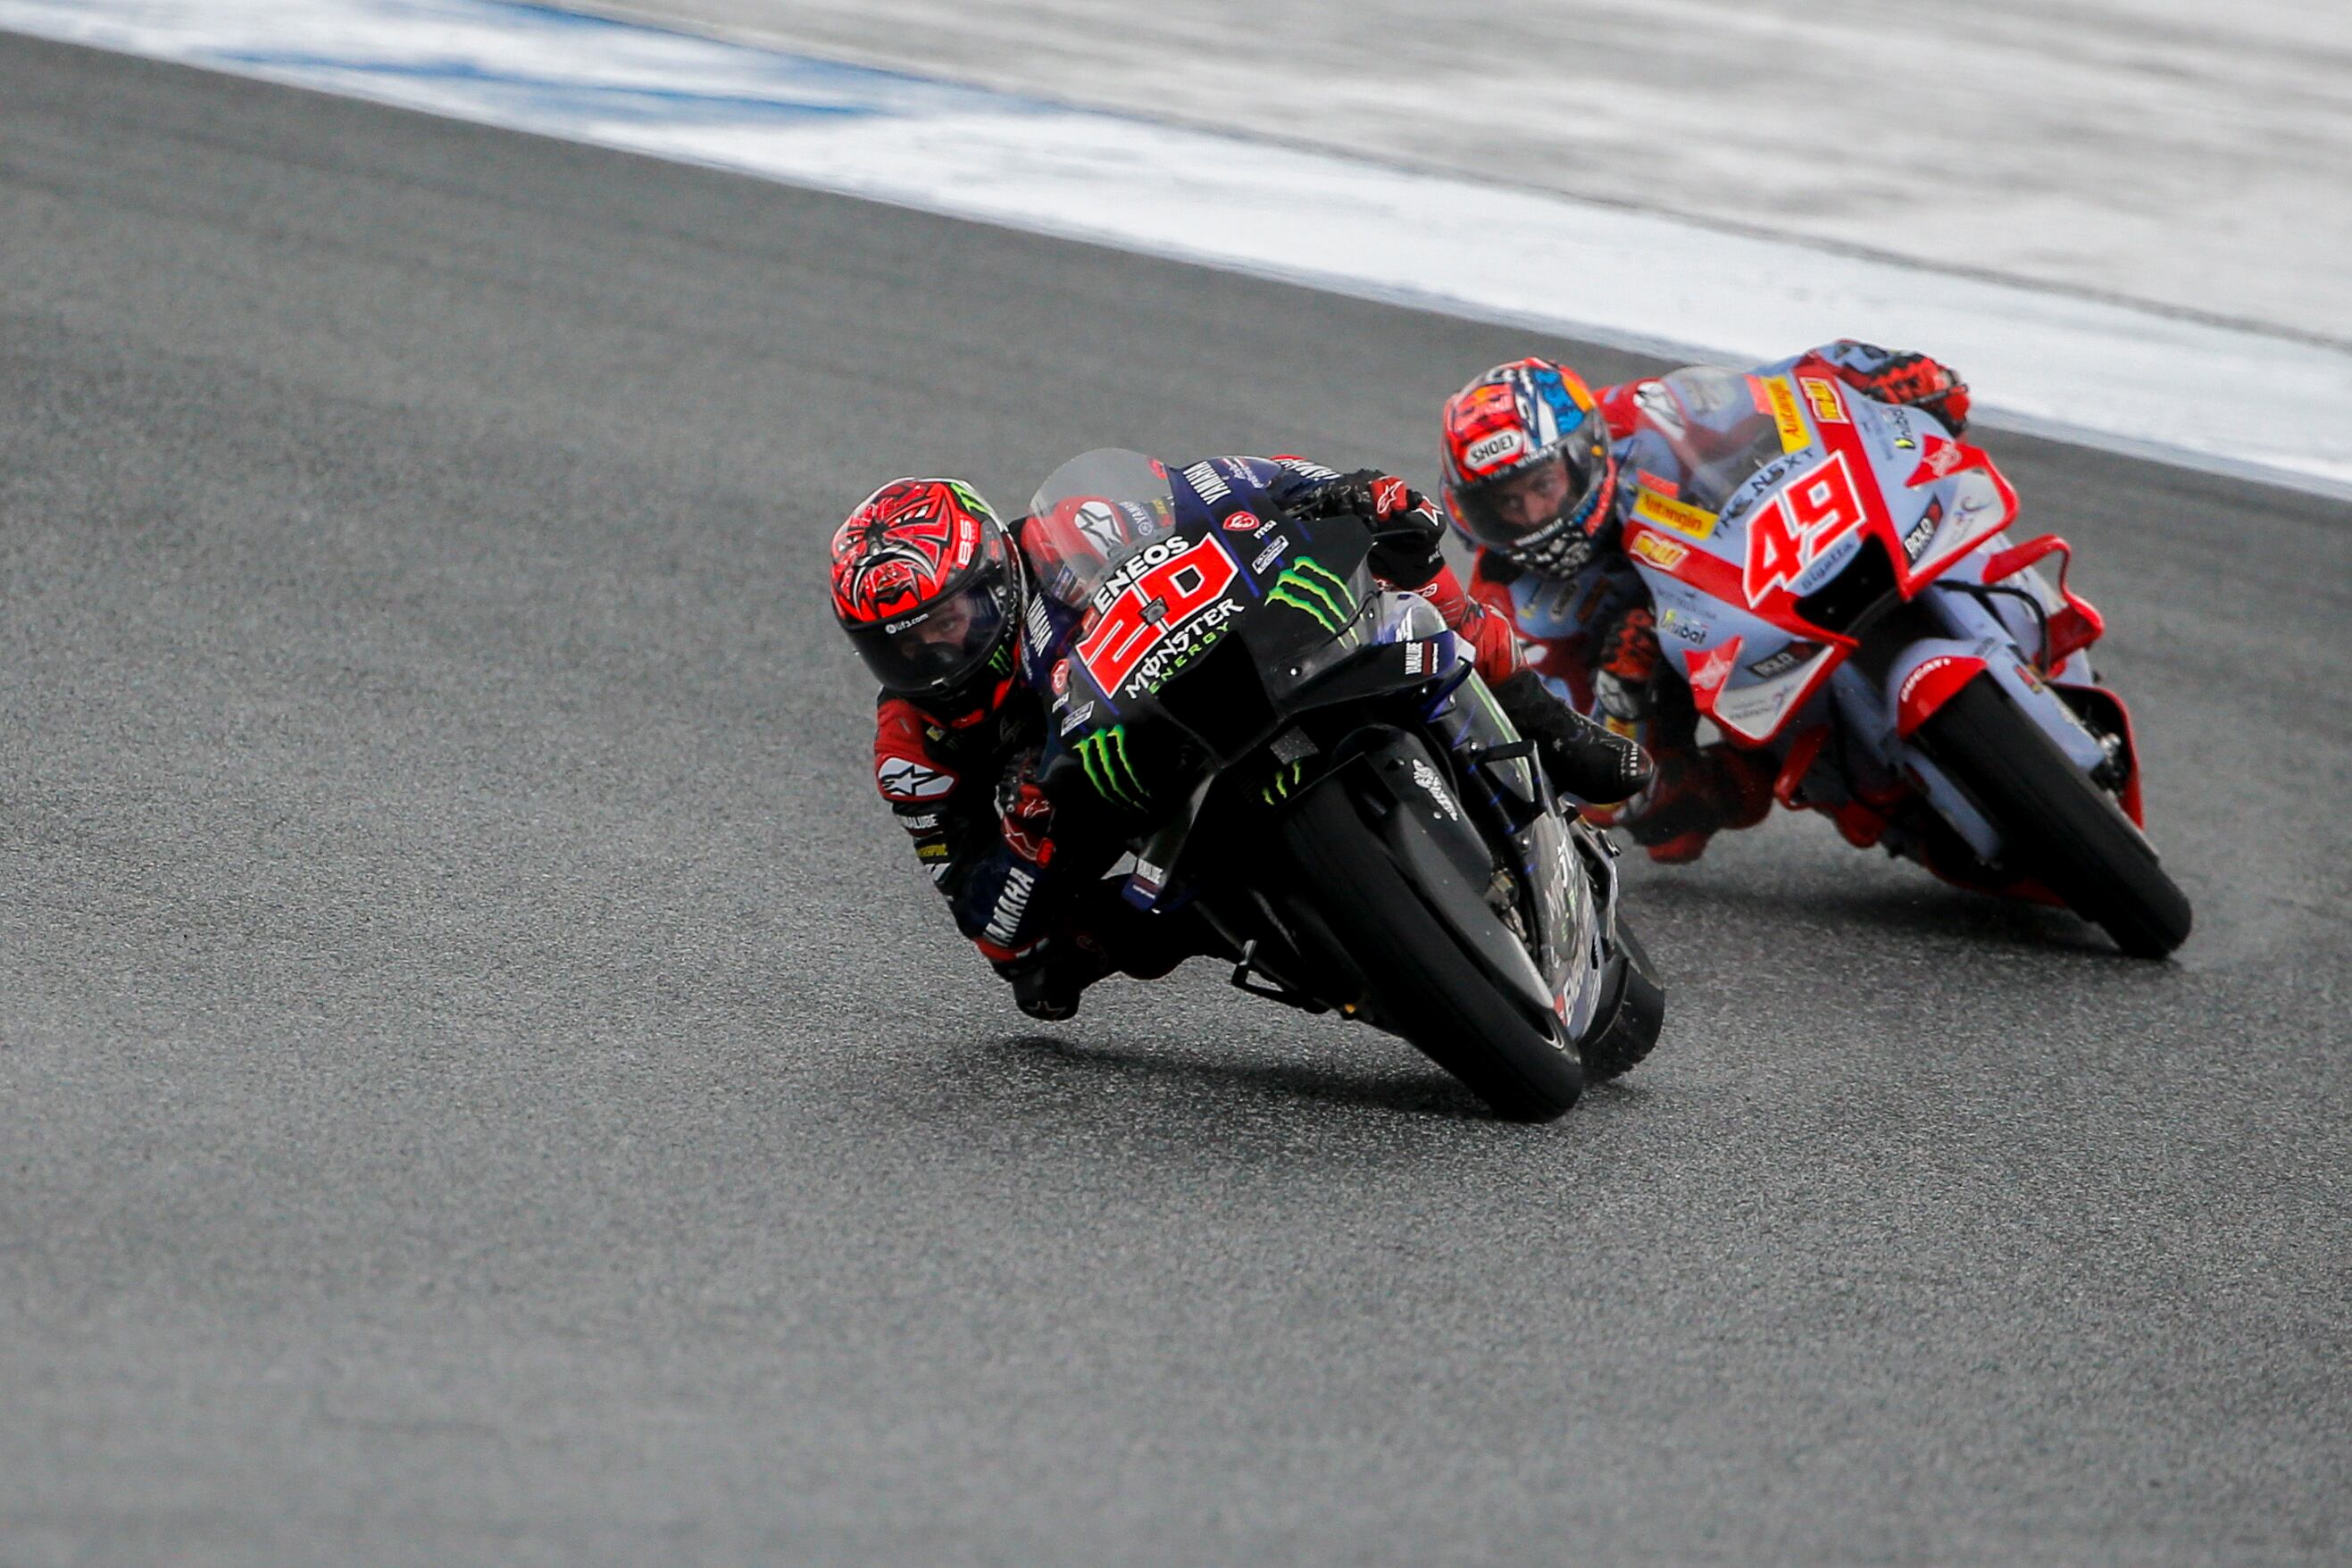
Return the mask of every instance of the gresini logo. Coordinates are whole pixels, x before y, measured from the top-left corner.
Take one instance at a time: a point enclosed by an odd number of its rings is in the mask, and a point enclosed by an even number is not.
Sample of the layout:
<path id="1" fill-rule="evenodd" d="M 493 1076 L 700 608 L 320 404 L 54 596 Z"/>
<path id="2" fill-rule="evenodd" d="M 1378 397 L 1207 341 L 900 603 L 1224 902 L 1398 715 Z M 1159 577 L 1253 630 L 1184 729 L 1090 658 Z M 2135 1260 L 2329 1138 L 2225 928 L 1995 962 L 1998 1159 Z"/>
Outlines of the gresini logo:
<path id="1" fill-rule="evenodd" d="M 1335 636 L 1343 630 L 1354 616 L 1358 603 L 1345 581 L 1319 564 L 1312 556 L 1300 556 L 1281 573 L 1266 599 L 1266 604 L 1284 604 L 1306 613 Z"/>
<path id="2" fill-rule="evenodd" d="M 1123 723 L 1091 732 L 1080 742 L 1075 750 L 1095 791 L 1111 803 L 1140 810 L 1149 796 L 1131 763 L 1125 742 Z"/>

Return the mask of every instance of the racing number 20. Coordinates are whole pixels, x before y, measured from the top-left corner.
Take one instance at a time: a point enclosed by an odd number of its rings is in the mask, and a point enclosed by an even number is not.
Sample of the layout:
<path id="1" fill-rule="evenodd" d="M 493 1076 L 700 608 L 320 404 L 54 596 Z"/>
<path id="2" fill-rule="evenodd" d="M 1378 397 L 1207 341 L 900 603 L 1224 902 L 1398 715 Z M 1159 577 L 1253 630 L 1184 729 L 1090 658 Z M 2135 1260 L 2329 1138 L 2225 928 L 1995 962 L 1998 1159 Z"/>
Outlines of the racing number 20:
<path id="1" fill-rule="evenodd" d="M 1212 534 L 1144 573 L 1108 607 L 1077 646 L 1077 654 L 1102 691 L 1116 695 L 1139 663 L 1174 628 L 1222 597 L 1238 574 L 1234 563 Z"/>

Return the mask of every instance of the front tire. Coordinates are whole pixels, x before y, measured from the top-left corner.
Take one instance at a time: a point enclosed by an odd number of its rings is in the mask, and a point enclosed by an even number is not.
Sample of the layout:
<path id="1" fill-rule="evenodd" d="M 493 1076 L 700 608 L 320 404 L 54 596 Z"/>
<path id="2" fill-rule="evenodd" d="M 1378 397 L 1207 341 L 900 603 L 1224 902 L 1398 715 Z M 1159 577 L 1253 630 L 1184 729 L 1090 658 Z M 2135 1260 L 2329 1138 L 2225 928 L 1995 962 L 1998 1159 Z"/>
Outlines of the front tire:
<path id="1" fill-rule="evenodd" d="M 2190 904 L 2116 802 L 2082 773 L 2050 737 L 2017 709 L 1991 678 L 1979 674 L 1927 720 L 1918 735 L 1924 747 L 1983 812 L 2002 837 L 2001 868 L 2014 875 L 2039 879 L 2084 918 L 2104 928 L 2126 954 L 2161 959 L 2181 944 L 2192 929 Z"/>
<path id="2" fill-rule="evenodd" d="M 1616 1004 L 1607 1026 L 1586 1042 L 1581 1054 L 1588 1082 L 1600 1083 L 1618 1078 L 1645 1059 L 1659 1040 L 1665 1009 L 1664 988 L 1645 950 L 1631 930 L 1621 923 L 1616 931 L 1622 967 Z"/>
<path id="3" fill-rule="evenodd" d="M 1377 1015 L 1507 1120 L 1540 1122 L 1559 1117 L 1578 1100 L 1586 1079 L 1580 1059 L 1495 983 L 1428 902 L 1432 895 L 1403 874 L 1340 781 L 1333 778 L 1309 793 L 1284 820 L 1280 838 L 1298 877 L 1295 897 L 1307 903 L 1339 951 L 1331 956 L 1361 979 Z M 1506 934 L 1484 903 L 1454 913 L 1457 919 L 1495 921 L 1498 938 Z"/>

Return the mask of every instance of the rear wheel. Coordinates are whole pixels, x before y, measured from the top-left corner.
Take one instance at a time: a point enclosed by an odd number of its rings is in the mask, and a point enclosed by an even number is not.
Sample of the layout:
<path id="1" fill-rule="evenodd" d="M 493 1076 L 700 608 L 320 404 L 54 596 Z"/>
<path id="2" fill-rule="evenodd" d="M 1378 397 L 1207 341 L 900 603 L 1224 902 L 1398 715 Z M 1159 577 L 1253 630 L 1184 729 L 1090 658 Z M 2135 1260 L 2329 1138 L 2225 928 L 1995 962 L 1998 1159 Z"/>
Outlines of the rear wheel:
<path id="1" fill-rule="evenodd" d="M 1402 872 L 1339 780 L 1312 790 L 1284 820 L 1281 838 L 1299 877 L 1295 896 L 1308 905 L 1339 950 L 1334 956 L 1362 979 L 1376 1014 L 1507 1120 L 1538 1121 L 1559 1117 L 1575 1102 L 1585 1082 L 1580 1059 L 1496 984 L 1429 903 L 1441 890 L 1424 889 Z M 1454 920 L 1501 922 L 1483 902 L 1450 911 Z"/>
<path id="2" fill-rule="evenodd" d="M 2116 803 L 2079 770 L 2053 740 L 2018 709 L 1992 679 L 1979 674 L 1925 721 L 1919 735 L 1925 748 L 1989 818 L 2002 838 L 2001 867 L 2010 873 L 2040 880 L 2085 919 L 2104 927 L 2126 954 L 2159 959 L 2178 947 L 2190 932 L 2192 917 L 2189 901 Z"/>

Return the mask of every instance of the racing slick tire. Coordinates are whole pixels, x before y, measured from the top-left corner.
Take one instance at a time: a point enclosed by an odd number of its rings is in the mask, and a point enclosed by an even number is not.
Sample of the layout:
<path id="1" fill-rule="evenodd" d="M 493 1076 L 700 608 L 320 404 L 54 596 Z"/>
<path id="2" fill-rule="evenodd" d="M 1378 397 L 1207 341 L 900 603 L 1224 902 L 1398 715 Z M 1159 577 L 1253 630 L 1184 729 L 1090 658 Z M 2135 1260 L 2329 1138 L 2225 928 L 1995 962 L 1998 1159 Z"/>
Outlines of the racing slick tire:
<path id="1" fill-rule="evenodd" d="M 1645 1059 L 1660 1038 L 1665 1007 L 1665 992 L 1647 952 L 1631 930 L 1620 923 L 1616 940 L 1622 960 L 1619 994 L 1608 1026 L 1587 1040 L 1580 1052 L 1587 1082 L 1595 1084 L 1618 1078 Z"/>
<path id="2" fill-rule="evenodd" d="M 2040 881 L 2086 920 L 2104 928 L 2126 954 L 2162 959 L 2187 939 L 2193 921 L 2189 900 L 2159 865 L 2156 853 L 2111 796 L 2097 787 L 2041 728 L 2021 712 L 1991 678 L 1979 673 L 1925 721 L 1919 737 L 1925 748 L 1981 810 L 2002 837 L 2001 868 Z"/>
<path id="3" fill-rule="evenodd" d="M 1576 1102 L 1586 1080 L 1580 1058 L 1497 984 L 1454 930 L 1467 922 L 1491 922 L 1496 941 L 1512 941 L 1490 908 L 1472 898 L 1442 916 L 1432 904 L 1445 889 L 1418 884 L 1395 860 L 1358 800 L 1335 779 L 1312 789 L 1284 819 L 1282 844 L 1298 876 L 1290 897 L 1307 905 L 1339 951 L 1326 956 L 1360 977 L 1373 1015 L 1471 1089 L 1501 1118 L 1522 1122 L 1557 1119 Z"/>

